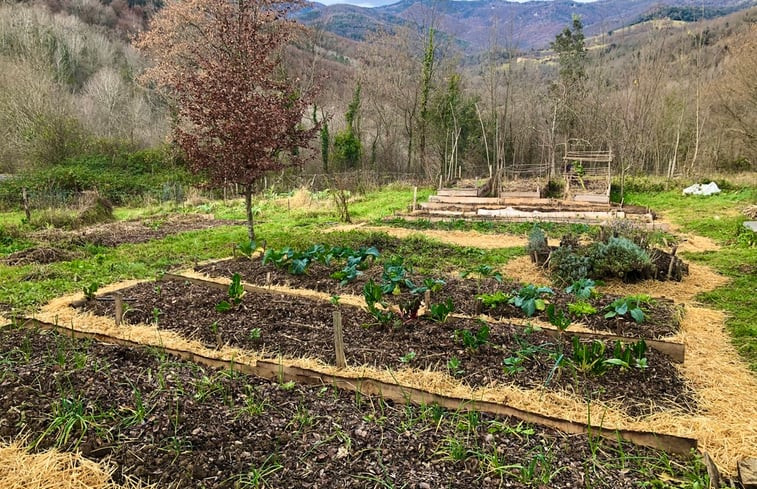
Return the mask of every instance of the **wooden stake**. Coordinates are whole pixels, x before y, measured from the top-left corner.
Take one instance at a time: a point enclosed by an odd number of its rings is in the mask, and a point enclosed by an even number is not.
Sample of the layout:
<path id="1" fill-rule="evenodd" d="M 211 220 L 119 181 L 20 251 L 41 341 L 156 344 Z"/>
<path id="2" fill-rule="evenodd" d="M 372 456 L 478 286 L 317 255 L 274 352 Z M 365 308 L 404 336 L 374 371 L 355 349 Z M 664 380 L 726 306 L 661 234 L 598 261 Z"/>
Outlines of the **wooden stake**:
<path id="1" fill-rule="evenodd" d="M 430 309 L 431 301 L 431 292 L 430 290 L 426 290 L 424 296 L 425 306 L 428 311 Z"/>
<path id="2" fill-rule="evenodd" d="M 115 293 L 114 296 L 115 320 L 115 325 L 119 327 L 122 323 L 123 315 L 123 301 L 121 293 Z"/>
<path id="3" fill-rule="evenodd" d="M 346 360 L 344 350 L 341 310 L 335 309 L 333 313 L 334 337 L 335 345 L 336 366 L 339 368 L 346 368 Z"/>
<path id="4" fill-rule="evenodd" d="M 669 265 L 668 269 L 667 278 L 669 280 L 671 280 L 672 275 L 674 268 L 674 267 L 676 260 L 676 256 L 675 256 L 677 251 L 678 245 L 675 245 L 672 250 L 671 253 Z"/>
<path id="5" fill-rule="evenodd" d="M 418 191 L 417 185 L 415 188 L 414 186 L 413 199 L 412 210 L 413 212 L 416 211 L 417 207 L 417 189 Z"/>
<path id="6" fill-rule="evenodd" d="M 30 207 L 28 195 L 26 187 L 22 187 L 22 198 L 23 206 L 25 214 L 25 218 L 27 223 L 30 221 L 31 217 L 30 211 Z"/>
<path id="7" fill-rule="evenodd" d="M 270 289 L 271 283 L 271 273 L 270 271 L 266 273 L 266 284 Z"/>

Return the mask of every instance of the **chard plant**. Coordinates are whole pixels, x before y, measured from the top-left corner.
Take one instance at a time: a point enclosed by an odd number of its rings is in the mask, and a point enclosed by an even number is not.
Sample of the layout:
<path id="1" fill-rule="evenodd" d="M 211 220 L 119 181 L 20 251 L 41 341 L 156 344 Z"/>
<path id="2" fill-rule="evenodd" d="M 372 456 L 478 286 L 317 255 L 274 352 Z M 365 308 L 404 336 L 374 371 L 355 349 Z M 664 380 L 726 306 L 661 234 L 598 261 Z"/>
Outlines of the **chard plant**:
<path id="1" fill-rule="evenodd" d="M 599 284 L 593 280 L 588 278 L 583 278 L 574 282 L 569 287 L 565 288 L 565 292 L 573 295 L 580 299 L 587 300 L 598 295 L 596 288 Z"/>
<path id="2" fill-rule="evenodd" d="M 447 364 L 447 368 L 450 373 L 453 377 L 458 377 L 464 375 L 464 370 L 462 367 L 462 363 L 458 357 L 453 356 L 448 360 Z"/>
<path id="3" fill-rule="evenodd" d="M 481 287 L 483 279 L 488 278 L 492 278 L 499 283 L 502 283 L 504 279 L 501 273 L 497 271 L 491 266 L 487 264 L 482 264 L 477 267 L 464 271 L 460 274 L 461 278 L 466 278 L 469 276 L 474 275 L 476 279 L 477 296 L 481 294 Z"/>
<path id="4" fill-rule="evenodd" d="M 645 314 L 641 307 L 642 304 L 647 304 L 651 302 L 651 297 L 647 295 L 634 295 L 617 299 L 603 309 L 605 313 L 604 317 L 608 319 L 616 317 L 622 317 L 628 314 L 635 322 L 640 324 L 644 322 L 645 318 Z"/>
<path id="5" fill-rule="evenodd" d="M 573 347 L 572 362 L 575 368 L 584 373 L 592 373 L 598 375 L 602 375 L 606 371 L 605 354 L 606 345 L 602 342 L 594 339 L 590 342 L 581 342 L 578 337 L 574 336 L 572 340 Z"/>
<path id="6" fill-rule="evenodd" d="M 454 335 L 462 344 L 466 348 L 470 350 L 478 350 L 480 347 L 489 343 L 490 329 L 489 325 L 482 321 L 477 331 L 473 331 L 466 329 L 455 330 Z"/>
<path id="7" fill-rule="evenodd" d="M 632 367 L 643 369 L 648 367 L 646 355 L 647 346 L 644 340 L 642 339 L 628 345 L 623 345 L 620 341 L 616 341 L 613 352 L 613 357 L 605 361 L 606 364 L 620 367 L 622 369 L 626 369 Z"/>
<path id="8" fill-rule="evenodd" d="M 364 298 L 368 312 L 382 324 L 392 323 L 396 318 L 393 312 L 385 309 L 387 305 L 383 298 L 384 293 L 382 287 L 371 280 L 370 280 L 364 285 L 363 292 Z M 381 308 L 377 307 L 377 304 L 382 307 Z"/>
<path id="9" fill-rule="evenodd" d="M 447 319 L 450 314 L 454 311 L 455 307 L 452 299 L 448 299 L 442 303 L 434 304 L 430 304 L 430 316 L 433 322 L 444 323 Z"/>
<path id="10" fill-rule="evenodd" d="M 544 311 L 546 308 L 546 303 L 544 296 L 549 295 L 553 295 L 554 291 L 550 287 L 542 286 L 538 287 L 532 284 L 528 284 L 519 289 L 516 295 L 509 300 L 509 303 L 519 308 L 525 313 L 527 317 L 532 317 L 538 311 Z"/>
<path id="11" fill-rule="evenodd" d="M 239 274 L 235 273 L 232 278 L 227 292 L 228 296 L 228 300 L 223 300 L 215 306 L 217 312 L 227 312 L 241 304 L 242 299 L 246 293 Z"/>

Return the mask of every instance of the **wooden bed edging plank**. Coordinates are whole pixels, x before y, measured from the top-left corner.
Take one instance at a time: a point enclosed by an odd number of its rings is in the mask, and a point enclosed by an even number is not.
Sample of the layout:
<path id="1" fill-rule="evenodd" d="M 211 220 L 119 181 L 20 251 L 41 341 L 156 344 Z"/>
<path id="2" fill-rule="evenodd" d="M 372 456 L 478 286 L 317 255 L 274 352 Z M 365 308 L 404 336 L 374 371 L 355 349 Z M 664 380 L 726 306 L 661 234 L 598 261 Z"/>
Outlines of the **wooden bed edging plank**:
<path id="1" fill-rule="evenodd" d="M 683 363 L 685 356 L 685 344 L 653 339 L 627 337 L 601 332 L 588 332 L 568 331 L 566 334 L 588 339 L 605 339 L 611 341 L 620 341 L 626 345 L 643 339 L 648 346 L 666 355 L 675 363 Z M 160 280 L 183 280 L 194 284 L 222 290 L 228 290 L 228 285 L 209 280 L 185 276 L 181 274 L 165 273 Z M 272 290 L 262 286 L 253 285 L 243 282 L 244 289 L 249 292 L 278 293 L 298 297 L 304 297 L 296 289 L 288 290 Z M 542 328 L 542 330 L 554 336 L 560 335 L 557 329 Z M 319 300 L 314 296 L 307 296 L 308 299 Z M 357 307 L 345 303 L 343 307 Z M 457 317 L 471 318 L 469 316 L 457 315 Z M 494 319 L 494 323 L 499 322 Z"/>
<path id="2" fill-rule="evenodd" d="M 339 388 L 368 395 L 377 395 L 401 404 L 436 404 L 450 410 L 476 411 L 496 415 L 510 416 L 526 422 L 555 429 L 570 434 L 584 434 L 617 440 L 618 438 L 639 445 L 687 456 L 697 449 L 697 439 L 647 431 L 617 430 L 575 422 L 531 412 L 495 402 L 460 398 L 442 395 L 422 390 L 384 382 L 364 377 L 352 378 L 326 374 L 314 370 L 285 365 L 273 361 L 259 360 L 252 364 L 212 358 L 194 352 L 169 348 L 157 345 L 147 345 L 101 333 L 87 332 L 30 318 L 21 318 L 23 328 L 30 329 L 39 329 L 53 331 L 76 338 L 94 339 L 100 342 L 135 348 L 156 347 L 176 357 L 213 368 L 232 369 L 249 375 L 281 382 L 292 381 L 307 384 L 333 385 Z"/>

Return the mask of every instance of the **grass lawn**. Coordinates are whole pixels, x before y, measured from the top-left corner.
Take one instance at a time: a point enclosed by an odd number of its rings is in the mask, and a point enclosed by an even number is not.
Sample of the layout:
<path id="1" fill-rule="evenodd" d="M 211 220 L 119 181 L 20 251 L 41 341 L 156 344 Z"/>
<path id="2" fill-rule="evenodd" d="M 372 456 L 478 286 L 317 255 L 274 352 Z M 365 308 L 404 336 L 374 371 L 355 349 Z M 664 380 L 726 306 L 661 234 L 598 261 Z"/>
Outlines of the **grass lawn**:
<path id="1" fill-rule="evenodd" d="M 729 317 L 726 324 L 738 350 L 753 371 L 757 372 L 757 235 L 743 228 L 743 222 L 748 219 L 739 211 L 748 205 L 757 203 L 757 186 L 725 191 L 720 194 L 708 197 L 696 196 L 682 196 L 680 191 L 633 193 L 626 194 L 626 203 L 648 206 L 662 213 L 664 217 L 680 227 L 682 231 L 708 237 L 716 241 L 722 248 L 717 251 L 683 254 L 684 258 L 713 267 L 718 272 L 731 278 L 731 282 L 713 291 L 701 294 L 698 299 L 704 303 L 725 311 Z"/>

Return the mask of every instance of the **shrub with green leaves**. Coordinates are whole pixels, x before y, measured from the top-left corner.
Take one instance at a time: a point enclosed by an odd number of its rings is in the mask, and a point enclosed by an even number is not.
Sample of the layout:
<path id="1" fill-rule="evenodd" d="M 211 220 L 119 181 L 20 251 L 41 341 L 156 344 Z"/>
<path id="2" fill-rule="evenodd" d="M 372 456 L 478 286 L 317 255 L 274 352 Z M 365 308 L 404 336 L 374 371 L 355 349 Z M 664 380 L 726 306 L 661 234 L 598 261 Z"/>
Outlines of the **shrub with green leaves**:
<path id="1" fill-rule="evenodd" d="M 550 251 L 544 231 L 535 223 L 529 234 L 527 247 L 526 245 L 526 250 L 529 255 L 547 253 Z"/>
<path id="2" fill-rule="evenodd" d="M 586 256 L 582 250 L 569 246 L 561 246 L 551 252 L 549 264 L 549 269 L 553 279 L 558 283 L 563 285 L 574 283 L 589 276 L 592 272 L 592 260 L 590 256 Z"/>
<path id="3" fill-rule="evenodd" d="M 654 271 L 652 262 L 647 252 L 629 239 L 621 237 L 610 237 L 606 243 L 596 243 L 591 246 L 589 251 L 592 263 L 592 277 L 617 277 L 626 280 L 647 278 L 653 276 Z"/>

